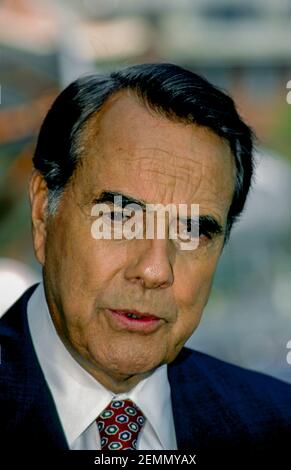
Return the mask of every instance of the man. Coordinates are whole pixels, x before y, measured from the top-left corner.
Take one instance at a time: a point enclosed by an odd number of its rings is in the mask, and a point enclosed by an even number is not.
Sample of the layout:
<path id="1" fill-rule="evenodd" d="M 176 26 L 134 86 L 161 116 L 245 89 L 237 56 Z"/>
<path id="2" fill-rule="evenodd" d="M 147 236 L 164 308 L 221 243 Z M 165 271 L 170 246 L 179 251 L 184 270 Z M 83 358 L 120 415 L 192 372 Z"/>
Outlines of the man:
<path id="1" fill-rule="evenodd" d="M 214 450 L 261 451 L 284 447 L 283 440 L 291 430 L 291 405 L 290 386 L 272 378 L 234 366 L 183 347 L 186 341 L 197 327 L 208 298 L 216 266 L 233 224 L 243 209 L 252 178 L 253 168 L 251 131 L 238 115 L 232 100 L 198 75 L 171 64 L 135 65 L 107 75 L 95 75 L 79 79 L 61 93 L 46 116 L 41 129 L 33 161 L 35 168 L 29 184 L 34 250 L 43 270 L 43 283 L 30 288 L 1 319 L 1 344 L 2 348 L 1 385 L 2 443 L 20 445 L 27 449 L 150 449 L 193 450 L 202 456 Z M 192 250 L 182 249 L 180 237 L 93 237 L 92 225 L 98 218 L 93 208 L 104 203 L 110 212 L 103 211 L 103 221 L 121 220 L 122 224 L 130 219 L 131 213 L 126 210 L 124 202 L 137 204 L 144 212 L 149 204 L 199 206 L 199 244 Z M 190 220 L 189 212 L 178 221 L 187 228 Z M 122 206 L 115 206 L 114 197 L 123 198 Z"/>

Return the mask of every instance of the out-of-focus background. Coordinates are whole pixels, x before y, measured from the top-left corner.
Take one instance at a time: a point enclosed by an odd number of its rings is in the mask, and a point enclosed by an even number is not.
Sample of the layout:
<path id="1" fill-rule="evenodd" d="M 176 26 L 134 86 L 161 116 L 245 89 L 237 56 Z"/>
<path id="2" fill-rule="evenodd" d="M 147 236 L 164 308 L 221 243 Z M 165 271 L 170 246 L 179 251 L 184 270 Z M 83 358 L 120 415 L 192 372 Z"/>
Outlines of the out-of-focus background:
<path id="1" fill-rule="evenodd" d="M 31 168 L 31 159 L 41 121 L 57 93 L 78 76 L 93 71 L 103 71 L 137 62 L 170 61 L 196 71 L 230 93 L 236 100 L 240 113 L 254 129 L 258 137 L 256 181 L 243 216 L 233 231 L 232 238 L 223 255 L 216 276 L 211 297 L 199 328 L 188 342 L 189 346 L 242 366 L 262 371 L 291 382 L 291 364 L 287 363 L 288 343 L 291 337 L 291 105 L 287 103 L 288 82 L 291 78 L 291 0 L 285 0 L 13 0 L 1 0 L 0 5 L 0 83 L 1 87 L 0 124 L 0 315 L 30 285 L 40 278 L 41 272 L 32 252 L 27 184 Z"/>

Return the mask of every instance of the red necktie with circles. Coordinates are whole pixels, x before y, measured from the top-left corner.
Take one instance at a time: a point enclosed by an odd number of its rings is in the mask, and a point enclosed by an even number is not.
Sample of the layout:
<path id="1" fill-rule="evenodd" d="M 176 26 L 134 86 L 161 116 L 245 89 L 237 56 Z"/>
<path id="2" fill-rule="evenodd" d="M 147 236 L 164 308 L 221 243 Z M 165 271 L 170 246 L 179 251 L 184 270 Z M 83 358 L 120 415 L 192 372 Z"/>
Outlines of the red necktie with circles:
<path id="1" fill-rule="evenodd" d="M 100 435 L 101 445 L 101 450 L 136 450 L 139 434 L 145 422 L 145 417 L 139 408 L 130 399 L 120 400 L 114 400 L 111 401 L 107 407 L 101 412 L 96 421 Z"/>

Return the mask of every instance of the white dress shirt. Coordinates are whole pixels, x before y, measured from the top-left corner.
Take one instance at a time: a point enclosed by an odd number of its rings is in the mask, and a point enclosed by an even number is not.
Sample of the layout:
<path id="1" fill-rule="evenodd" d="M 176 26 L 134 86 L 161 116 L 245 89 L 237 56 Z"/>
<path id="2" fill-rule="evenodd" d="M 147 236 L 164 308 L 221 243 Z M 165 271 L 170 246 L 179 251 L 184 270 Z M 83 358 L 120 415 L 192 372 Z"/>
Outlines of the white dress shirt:
<path id="1" fill-rule="evenodd" d="M 167 365 L 160 366 L 149 376 L 141 381 L 127 393 L 115 394 L 103 386 L 86 371 L 71 355 L 60 338 L 53 324 L 46 300 L 43 283 L 40 283 L 29 300 L 27 310 L 29 327 L 36 354 L 47 383 L 53 397 L 69 448 L 76 450 L 100 450 L 100 438 L 96 421 L 97 417 L 113 398 L 120 399 L 129 398 L 141 409 L 146 418 L 146 422 L 140 433 L 137 448 L 141 450 L 176 450 L 177 446 L 167 369 Z"/>

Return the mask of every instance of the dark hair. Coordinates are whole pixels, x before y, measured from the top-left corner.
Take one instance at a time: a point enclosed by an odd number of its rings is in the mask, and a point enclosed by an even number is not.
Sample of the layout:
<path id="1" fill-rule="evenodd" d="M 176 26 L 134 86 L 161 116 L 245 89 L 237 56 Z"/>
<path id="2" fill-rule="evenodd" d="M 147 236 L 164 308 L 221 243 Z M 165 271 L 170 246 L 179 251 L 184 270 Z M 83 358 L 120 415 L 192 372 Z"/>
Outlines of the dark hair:
<path id="1" fill-rule="evenodd" d="M 109 97 L 121 90 L 129 89 L 147 106 L 171 119 L 188 123 L 194 123 L 209 128 L 219 136 L 227 140 L 235 159 L 236 169 L 236 180 L 232 203 L 228 214 L 226 235 L 228 235 L 232 225 L 243 209 L 252 179 L 254 165 L 253 156 L 253 135 L 251 130 L 239 116 L 232 99 L 199 75 L 173 64 L 165 63 L 155 63 L 130 66 L 108 74 L 96 74 L 80 78 L 68 86 L 56 99 L 44 120 L 40 131 L 33 161 L 35 168 L 39 170 L 45 178 L 50 194 L 61 194 L 73 173 L 80 157 L 78 153 L 78 140 L 84 124 L 93 113 L 98 112 Z"/>

